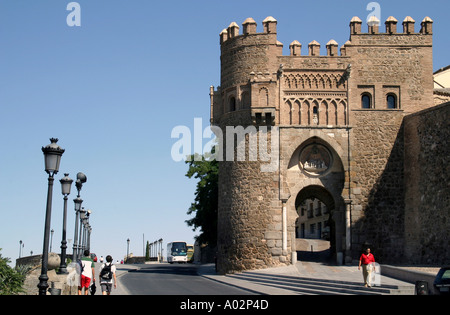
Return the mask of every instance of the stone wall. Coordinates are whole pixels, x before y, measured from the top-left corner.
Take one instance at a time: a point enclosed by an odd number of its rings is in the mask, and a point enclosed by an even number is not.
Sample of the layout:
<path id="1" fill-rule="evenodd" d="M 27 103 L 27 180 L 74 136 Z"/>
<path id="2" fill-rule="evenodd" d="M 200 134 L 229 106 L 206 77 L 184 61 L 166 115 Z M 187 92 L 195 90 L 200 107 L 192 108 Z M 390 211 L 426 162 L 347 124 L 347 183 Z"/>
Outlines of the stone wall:
<path id="1" fill-rule="evenodd" d="M 433 38 L 431 34 L 360 34 L 356 35 L 352 34 L 350 41 L 346 45 L 346 54 L 351 57 L 351 76 L 349 82 L 349 103 L 351 109 L 361 109 L 361 93 L 370 93 L 372 100 L 372 109 L 387 109 L 386 95 L 391 93 L 395 95 L 398 101 L 398 106 L 406 113 L 412 113 L 434 105 L 433 98 L 433 56 L 432 46 Z"/>
<path id="2" fill-rule="evenodd" d="M 129 256 L 125 261 L 126 264 L 144 264 L 146 261 L 145 256 Z"/>
<path id="3" fill-rule="evenodd" d="M 264 73 L 269 69 L 278 68 L 276 61 L 275 56 L 280 55 L 282 46 L 277 46 L 277 39 L 276 34 L 256 34 L 254 35 L 242 35 L 224 42 L 221 46 L 222 53 L 221 58 L 221 87 L 225 90 L 231 86 L 235 86 L 239 84 L 247 84 L 249 77 L 250 72 L 256 73 L 260 72 Z"/>
<path id="4" fill-rule="evenodd" d="M 420 264 L 450 264 L 450 182 L 449 178 L 450 170 L 450 148 L 448 143 L 450 138 L 449 118 L 450 114 L 450 102 L 406 117 L 405 118 L 405 223 L 406 256 L 410 262 Z"/>
<path id="5" fill-rule="evenodd" d="M 353 257 L 357 257 L 365 243 L 369 243 L 381 262 L 396 261 L 402 257 L 404 216 L 404 201 L 403 148 L 402 125 L 403 113 L 399 111 L 386 111 L 361 110 L 354 113 L 356 124 L 353 130 L 353 145 L 352 150 L 354 165 L 352 169 L 352 175 L 353 189 L 357 189 L 360 194 L 354 194 L 352 217 L 352 241 Z"/>
<path id="6" fill-rule="evenodd" d="M 41 254 L 39 255 L 27 256 L 16 259 L 16 266 L 28 266 L 32 268 L 41 265 L 42 261 L 42 256 Z M 51 270 L 59 268 L 61 260 L 60 255 L 61 254 L 53 253 L 49 253 L 48 258 L 48 270 Z M 70 255 L 69 257 L 66 258 L 70 258 Z"/>
<path id="7" fill-rule="evenodd" d="M 257 269 L 273 265 L 271 252 L 275 257 L 282 254 L 276 252 L 276 245 L 273 241 L 281 238 L 281 231 L 268 231 L 268 227 L 272 221 L 272 214 L 270 208 L 275 191 L 270 175 L 263 176 L 258 172 L 260 164 L 256 162 L 220 162 L 219 175 L 226 180 L 219 180 L 220 197 L 219 201 L 218 234 L 218 272 L 226 272 L 250 269 Z"/>
<path id="8" fill-rule="evenodd" d="M 280 225 L 281 217 L 281 205 L 273 201 L 278 199 L 279 191 L 278 172 L 261 172 L 261 166 L 267 163 L 259 160 L 249 161 L 249 134 L 245 138 L 246 161 L 237 161 L 236 140 L 234 144 L 234 161 L 223 161 L 219 163 L 219 189 L 217 265 L 219 273 L 252 269 L 258 269 L 275 265 L 286 259 L 282 254 L 280 241 L 281 237 Z M 226 130 L 225 126 L 248 126 L 248 111 L 242 111 L 228 114 L 224 122 L 223 130 Z M 223 134 L 227 137 L 234 137 L 234 134 Z M 269 131 L 268 136 L 269 144 L 271 140 Z"/>

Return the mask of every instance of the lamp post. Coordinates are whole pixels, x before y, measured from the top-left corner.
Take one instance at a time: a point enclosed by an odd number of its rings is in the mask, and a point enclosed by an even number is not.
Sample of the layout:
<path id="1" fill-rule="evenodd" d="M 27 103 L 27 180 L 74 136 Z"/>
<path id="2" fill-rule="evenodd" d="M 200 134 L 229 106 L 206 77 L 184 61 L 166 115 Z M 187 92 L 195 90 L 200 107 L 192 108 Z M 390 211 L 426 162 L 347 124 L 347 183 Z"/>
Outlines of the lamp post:
<path id="1" fill-rule="evenodd" d="M 66 236 L 67 214 L 67 205 L 68 195 L 70 194 L 71 190 L 71 186 L 73 182 L 73 180 L 69 178 L 69 174 L 66 173 L 64 177 L 60 180 L 61 185 L 62 193 L 64 197 L 63 223 L 63 228 L 61 246 L 61 259 L 59 271 L 59 274 L 66 274 L 68 273 L 66 267 L 66 253 L 67 245 Z"/>
<path id="2" fill-rule="evenodd" d="M 74 238 L 73 249 L 73 253 L 72 257 L 73 261 L 76 261 L 78 258 L 78 223 L 80 219 L 79 218 L 81 207 L 83 201 L 78 195 L 78 197 L 74 199 L 75 209 L 76 218 L 75 219 L 75 227 Z"/>
<path id="3" fill-rule="evenodd" d="M 163 261 L 162 246 L 163 240 L 162 238 L 158 240 L 159 244 L 160 244 L 159 249 L 159 258 L 160 258 L 159 262 L 162 262 Z"/>
<path id="4" fill-rule="evenodd" d="M 74 237 L 73 252 L 72 257 L 73 261 L 76 261 L 79 257 L 78 233 L 78 223 L 80 220 L 80 216 L 81 206 L 83 202 L 83 201 L 80 197 L 80 192 L 84 183 L 88 180 L 87 179 L 86 175 L 80 172 L 77 175 L 77 179 L 75 185 L 78 192 L 76 200 L 75 198 L 74 200 L 76 216 L 75 221 L 75 228 Z"/>
<path id="5" fill-rule="evenodd" d="M 78 243 L 79 241 L 79 252 L 78 256 L 80 259 L 83 255 L 84 249 L 84 223 L 86 210 L 85 212 L 84 207 L 81 207 L 83 208 L 79 211 L 80 215 L 80 225 L 79 238 Z"/>
<path id="6" fill-rule="evenodd" d="M 42 258 L 42 263 L 41 274 L 39 278 L 40 281 L 38 285 L 39 291 L 39 295 L 45 295 L 48 288 L 48 278 L 47 274 L 48 268 L 48 259 L 49 239 L 51 216 L 52 198 L 54 175 L 58 173 L 62 154 L 66 151 L 57 145 L 58 139 L 54 138 L 50 138 L 51 143 L 45 147 L 42 147 L 42 151 L 44 155 L 45 159 L 45 172 L 49 175 L 48 182 L 48 186 L 47 201 L 45 221 L 44 236 Z"/>
<path id="7" fill-rule="evenodd" d="M 128 261 L 129 257 L 129 248 L 130 240 L 128 237 L 127 242 L 127 254 L 126 261 Z"/>
<path id="8" fill-rule="evenodd" d="M 85 249 L 88 250 L 90 253 L 90 234 L 92 230 L 92 229 L 89 223 L 89 219 L 91 214 L 92 214 L 92 210 L 87 209 L 85 216 L 85 221 L 84 219 L 85 225 L 84 223 L 85 229 L 84 241 Z"/>
<path id="9" fill-rule="evenodd" d="M 85 249 L 89 250 L 90 252 L 90 238 L 91 226 L 89 222 L 90 216 L 92 213 L 92 211 L 88 209 L 86 213 L 86 215 L 85 222 L 86 220 L 85 229 Z"/>
<path id="10" fill-rule="evenodd" d="M 90 253 L 90 234 L 91 236 L 92 228 L 90 224 L 88 227 L 87 243 L 87 248 L 89 251 Z"/>

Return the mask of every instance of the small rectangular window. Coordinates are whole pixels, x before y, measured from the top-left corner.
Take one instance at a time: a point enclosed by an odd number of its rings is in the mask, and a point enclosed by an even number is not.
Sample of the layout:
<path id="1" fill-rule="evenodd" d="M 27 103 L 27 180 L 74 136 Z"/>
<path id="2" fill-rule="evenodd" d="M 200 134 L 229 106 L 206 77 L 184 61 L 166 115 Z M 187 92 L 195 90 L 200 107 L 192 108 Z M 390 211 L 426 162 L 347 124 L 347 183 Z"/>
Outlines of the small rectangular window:
<path id="1" fill-rule="evenodd" d="M 256 120 L 256 124 L 261 124 L 262 122 L 262 113 L 256 113 L 255 116 Z"/>
<path id="2" fill-rule="evenodd" d="M 271 125 L 272 123 L 272 117 L 271 113 L 265 113 L 265 117 L 266 123 L 267 125 Z"/>

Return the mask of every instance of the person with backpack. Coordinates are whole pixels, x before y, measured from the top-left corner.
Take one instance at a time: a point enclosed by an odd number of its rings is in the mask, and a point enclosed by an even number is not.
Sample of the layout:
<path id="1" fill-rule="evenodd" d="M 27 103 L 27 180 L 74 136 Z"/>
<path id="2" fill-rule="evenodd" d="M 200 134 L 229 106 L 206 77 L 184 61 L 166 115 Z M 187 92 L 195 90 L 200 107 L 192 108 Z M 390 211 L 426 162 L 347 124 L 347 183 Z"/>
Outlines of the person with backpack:
<path id="1" fill-rule="evenodd" d="M 112 290 L 113 278 L 114 280 L 114 286 L 115 290 L 117 287 L 116 272 L 116 267 L 112 264 L 113 259 L 112 258 L 109 254 L 106 258 L 106 263 L 101 266 L 99 275 L 100 283 L 103 295 L 110 295 Z"/>

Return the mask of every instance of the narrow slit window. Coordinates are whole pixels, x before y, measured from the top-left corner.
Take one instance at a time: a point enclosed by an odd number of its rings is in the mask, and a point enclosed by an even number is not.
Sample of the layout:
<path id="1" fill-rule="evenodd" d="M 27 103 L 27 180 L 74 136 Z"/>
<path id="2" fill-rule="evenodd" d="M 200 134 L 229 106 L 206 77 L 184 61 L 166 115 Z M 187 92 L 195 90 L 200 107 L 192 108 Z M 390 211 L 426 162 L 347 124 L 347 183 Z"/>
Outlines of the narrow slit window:
<path id="1" fill-rule="evenodd" d="M 233 96 L 232 98 L 231 96 L 229 104 L 230 111 L 235 111 L 236 109 L 236 100 Z"/>

